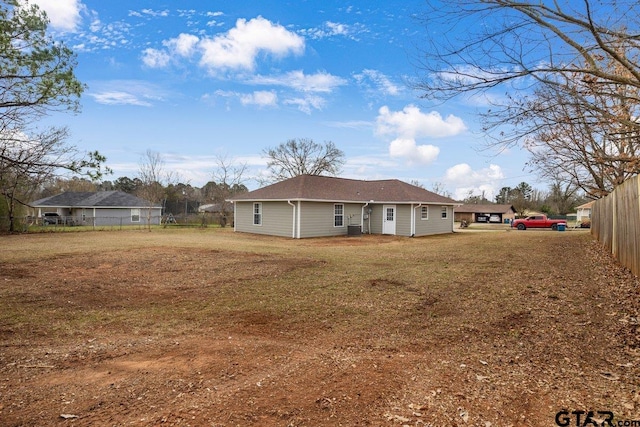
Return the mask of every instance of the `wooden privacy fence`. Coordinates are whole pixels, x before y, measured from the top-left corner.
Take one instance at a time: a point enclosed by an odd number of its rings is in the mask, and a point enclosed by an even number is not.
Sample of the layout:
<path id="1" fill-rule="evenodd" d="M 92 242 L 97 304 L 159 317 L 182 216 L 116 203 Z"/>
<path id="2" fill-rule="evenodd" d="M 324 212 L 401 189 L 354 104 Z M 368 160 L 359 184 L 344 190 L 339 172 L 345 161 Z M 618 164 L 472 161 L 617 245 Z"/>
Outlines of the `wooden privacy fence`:
<path id="1" fill-rule="evenodd" d="M 607 196 L 595 202 L 592 209 L 591 234 L 599 241 L 615 256 L 622 265 L 630 269 L 636 276 L 640 276 L 640 175 L 626 181 Z"/>

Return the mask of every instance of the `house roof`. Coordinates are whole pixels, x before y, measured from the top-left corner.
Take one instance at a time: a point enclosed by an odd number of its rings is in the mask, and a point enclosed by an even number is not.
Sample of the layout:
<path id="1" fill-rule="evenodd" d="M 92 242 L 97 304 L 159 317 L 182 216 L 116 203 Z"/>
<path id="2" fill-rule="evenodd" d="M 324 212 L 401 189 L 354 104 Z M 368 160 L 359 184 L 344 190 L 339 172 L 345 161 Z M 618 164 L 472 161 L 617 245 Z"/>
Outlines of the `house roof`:
<path id="1" fill-rule="evenodd" d="M 314 201 L 349 202 L 365 203 L 369 202 L 384 203 L 420 203 L 454 205 L 459 204 L 454 200 L 396 179 L 367 181 L 315 175 L 301 175 L 249 192 L 236 195 L 229 200 L 234 201 Z"/>
<path id="2" fill-rule="evenodd" d="M 493 213 L 502 214 L 506 213 L 510 211 L 514 213 L 517 211 L 512 205 L 504 204 L 465 204 L 455 208 L 455 213 L 480 213 L 489 214 Z"/>
<path id="3" fill-rule="evenodd" d="M 34 201 L 30 205 L 34 207 L 78 208 L 109 207 L 132 208 L 142 208 L 155 207 L 159 208 L 160 206 L 153 206 L 150 202 L 127 193 L 119 191 L 103 191 L 99 192 L 66 192 Z"/>
<path id="4" fill-rule="evenodd" d="M 215 203 L 211 204 L 204 204 L 199 206 L 198 209 L 199 212 L 203 212 L 214 213 L 222 211 L 223 206 L 219 203 Z"/>
<path id="5" fill-rule="evenodd" d="M 595 203 L 595 200 L 590 201 L 582 205 L 576 207 L 576 209 L 590 209 L 592 208 L 594 203 Z"/>

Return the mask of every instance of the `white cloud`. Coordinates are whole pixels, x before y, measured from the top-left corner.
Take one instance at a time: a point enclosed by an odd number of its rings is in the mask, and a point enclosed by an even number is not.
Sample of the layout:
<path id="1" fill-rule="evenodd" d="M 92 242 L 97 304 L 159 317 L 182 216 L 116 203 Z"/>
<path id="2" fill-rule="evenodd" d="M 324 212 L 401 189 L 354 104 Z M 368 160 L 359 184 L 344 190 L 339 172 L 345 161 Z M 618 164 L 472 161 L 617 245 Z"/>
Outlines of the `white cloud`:
<path id="1" fill-rule="evenodd" d="M 146 82 L 131 80 L 113 80 L 115 81 L 99 82 L 91 84 L 92 91 L 88 93 L 97 103 L 108 105 L 129 105 L 151 107 L 155 101 L 161 101 L 165 98 L 163 91 L 155 86 Z"/>
<path id="2" fill-rule="evenodd" d="M 156 49 L 148 48 L 143 51 L 142 58 L 143 63 L 147 66 L 151 68 L 160 68 L 164 67 L 168 65 L 171 59 L 170 55 L 165 52 Z"/>
<path id="3" fill-rule="evenodd" d="M 45 11 L 50 21 L 50 25 L 55 29 L 61 31 L 67 31 L 72 32 L 76 30 L 81 21 L 80 13 L 85 7 L 80 0 L 32 0 L 32 2 L 38 5 L 41 9 Z"/>
<path id="4" fill-rule="evenodd" d="M 244 105 L 256 105 L 260 107 L 272 107 L 277 105 L 278 98 L 276 93 L 272 91 L 256 91 L 251 94 L 243 94 L 240 98 L 241 103 Z"/>
<path id="5" fill-rule="evenodd" d="M 429 164 L 435 161 L 440 151 L 438 147 L 431 145 L 418 145 L 416 139 L 422 137 L 442 137 L 456 135 L 464 131 L 466 127 L 461 119 L 452 115 L 445 119 L 438 113 L 434 111 L 426 114 L 420 111 L 420 109 L 412 105 L 408 105 L 401 111 L 392 112 L 387 106 L 380 107 L 376 123 L 376 133 L 380 135 L 390 135 L 394 138 L 389 147 L 390 157 L 403 158 L 410 164 Z"/>
<path id="6" fill-rule="evenodd" d="M 284 104 L 297 106 L 299 110 L 307 114 L 311 114 L 312 110 L 322 110 L 326 104 L 326 102 L 324 98 L 317 96 L 308 96 L 301 98 L 293 98 L 285 100 Z"/>
<path id="7" fill-rule="evenodd" d="M 377 70 L 365 69 L 359 74 L 355 74 L 354 77 L 361 86 L 373 91 L 380 92 L 385 95 L 397 96 L 400 92 L 400 88 L 396 85 L 385 75 Z"/>
<path id="8" fill-rule="evenodd" d="M 89 94 L 100 104 L 113 105 L 130 105 L 143 106 L 148 107 L 152 105 L 150 102 L 144 100 L 133 94 L 125 92 L 117 91 L 106 91 L 102 92 Z"/>
<path id="9" fill-rule="evenodd" d="M 445 137 L 458 135 L 466 130 L 466 126 L 461 118 L 449 114 L 444 120 L 439 112 L 433 111 L 425 114 L 417 107 L 412 105 L 408 105 L 401 111 L 392 112 L 387 106 L 380 107 L 377 119 L 377 132 L 381 134 L 388 134 L 397 135 L 405 138 L 428 137 Z"/>
<path id="10" fill-rule="evenodd" d="M 129 9 L 128 15 L 136 17 L 141 18 L 145 16 L 158 17 L 168 17 L 169 15 L 169 10 L 161 10 L 157 11 L 152 9 L 145 8 L 140 11 L 130 10 Z"/>
<path id="11" fill-rule="evenodd" d="M 357 34 L 363 33 L 367 31 L 363 25 L 359 24 L 349 25 L 330 21 L 326 21 L 323 25 L 317 28 L 312 28 L 300 31 L 301 33 L 306 35 L 311 38 L 316 39 L 321 39 L 331 37 L 339 36 L 348 38 L 352 40 L 357 40 Z"/>
<path id="12" fill-rule="evenodd" d="M 245 70 L 254 70 L 256 57 L 263 52 L 279 56 L 284 56 L 291 53 L 299 54 L 304 51 L 305 43 L 303 38 L 294 33 L 289 31 L 279 24 L 274 24 L 260 16 L 248 21 L 244 19 L 238 19 L 235 27 L 224 34 L 211 38 L 202 39 L 199 45 L 203 53 L 199 64 L 212 70 L 224 69 Z"/>
<path id="13" fill-rule="evenodd" d="M 198 37 L 193 35 L 182 33 L 177 37 L 163 42 L 163 45 L 170 49 L 170 51 L 175 53 L 183 57 L 188 57 L 192 56 L 199 41 Z"/>
<path id="14" fill-rule="evenodd" d="M 391 142 L 389 148 L 390 157 L 403 158 L 410 164 L 421 164 L 426 165 L 431 163 L 436 160 L 440 151 L 438 147 L 431 145 L 418 145 L 414 139 L 397 138 Z"/>
<path id="15" fill-rule="evenodd" d="M 213 73 L 224 70 L 252 71 L 255 67 L 258 56 L 265 53 L 277 56 L 284 56 L 290 54 L 299 54 L 304 51 L 305 43 L 303 38 L 279 25 L 271 22 L 261 17 L 257 17 L 248 21 L 244 19 L 237 20 L 236 26 L 227 32 L 213 37 L 198 37 L 194 35 L 183 33 L 176 37 L 163 41 L 164 50 L 148 48 L 142 53 L 142 59 L 146 66 L 158 68 L 168 66 L 174 59 L 191 57 L 197 53 L 201 54 L 198 59 L 201 66 Z"/>
<path id="16" fill-rule="evenodd" d="M 458 200 L 462 200 L 470 194 L 479 196 L 484 195 L 489 201 L 493 199 L 501 187 L 501 183 L 505 176 L 500 166 L 491 164 L 488 168 L 484 168 L 479 170 L 473 170 L 469 164 L 462 163 L 449 168 L 445 173 L 443 180 L 448 187 L 454 187 L 454 198 Z"/>
<path id="17" fill-rule="evenodd" d="M 266 76 L 254 76 L 247 80 L 248 84 L 269 85 L 276 85 L 288 87 L 302 92 L 325 93 L 332 92 L 335 88 L 346 84 L 348 82 L 341 78 L 325 72 L 319 72 L 314 74 L 306 75 L 302 70 L 296 70 L 282 75 Z"/>

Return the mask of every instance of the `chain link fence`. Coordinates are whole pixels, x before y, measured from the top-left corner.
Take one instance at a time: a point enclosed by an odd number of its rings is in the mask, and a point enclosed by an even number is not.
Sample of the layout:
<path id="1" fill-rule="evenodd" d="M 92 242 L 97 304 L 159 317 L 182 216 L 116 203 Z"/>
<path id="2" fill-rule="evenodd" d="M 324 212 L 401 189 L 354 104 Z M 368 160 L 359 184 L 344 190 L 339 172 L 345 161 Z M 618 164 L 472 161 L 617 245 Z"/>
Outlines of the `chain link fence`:
<path id="1" fill-rule="evenodd" d="M 154 216 L 149 217 L 142 215 L 134 219 L 130 216 L 114 217 L 66 216 L 48 214 L 41 217 L 24 216 L 11 218 L 0 216 L 0 230 L 6 231 L 25 232 L 68 231 L 99 230 L 142 230 L 151 228 L 188 227 L 220 227 L 219 220 L 209 215 L 195 215 L 176 217 L 172 215 Z"/>

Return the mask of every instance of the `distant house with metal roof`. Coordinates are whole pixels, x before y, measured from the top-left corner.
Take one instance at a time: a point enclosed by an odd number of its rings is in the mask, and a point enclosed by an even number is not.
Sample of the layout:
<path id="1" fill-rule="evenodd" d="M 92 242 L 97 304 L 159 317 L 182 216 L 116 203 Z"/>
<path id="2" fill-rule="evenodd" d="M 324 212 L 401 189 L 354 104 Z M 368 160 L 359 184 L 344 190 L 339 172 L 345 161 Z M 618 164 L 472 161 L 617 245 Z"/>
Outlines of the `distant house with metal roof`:
<path id="1" fill-rule="evenodd" d="M 66 192 L 34 201 L 29 205 L 37 211 L 36 216 L 43 219 L 46 214 L 57 213 L 64 224 L 89 225 L 136 225 L 161 224 L 162 207 L 130 194 L 119 191 L 101 191 L 99 192 Z"/>
<path id="2" fill-rule="evenodd" d="M 507 219 L 509 223 L 514 220 L 516 215 L 516 210 L 512 205 L 504 204 L 463 204 L 455 208 L 455 221 L 459 222 L 463 220 L 470 222 L 497 223 L 504 223 Z"/>
<path id="3" fill-rule="evenodd" d="M 236 195 L 230 199 L 234 204 L 234 231 L 297 238 L 348 235 L 365 233 L 407 236 L 420 236 L 453 232 L 453 209 L 459 202 L 396 179 L 368 181 L 313 175 L 301 175 L 249 192 Z"/>

